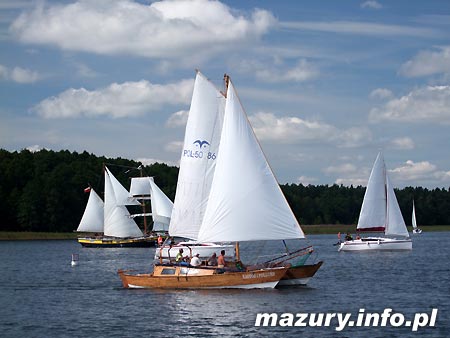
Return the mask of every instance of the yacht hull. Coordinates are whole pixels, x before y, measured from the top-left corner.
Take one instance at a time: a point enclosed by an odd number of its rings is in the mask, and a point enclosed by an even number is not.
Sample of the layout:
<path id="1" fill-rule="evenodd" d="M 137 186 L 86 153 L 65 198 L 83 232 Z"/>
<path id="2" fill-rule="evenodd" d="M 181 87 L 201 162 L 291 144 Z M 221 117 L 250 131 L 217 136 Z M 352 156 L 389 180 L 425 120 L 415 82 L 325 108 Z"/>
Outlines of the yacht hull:
<path id="1" fill-rule="evenodd" d="M 412 250 L 412 243 L 411 239 L 392 239 L 388 238 L 376 237 L 368 237 L 370 238 L 365 238 L 348 241 L 341 243 L 338 251 L 373 251 L 377 250 L 380 251 L 387 250 L 385 251 L 408 250 Z"/>

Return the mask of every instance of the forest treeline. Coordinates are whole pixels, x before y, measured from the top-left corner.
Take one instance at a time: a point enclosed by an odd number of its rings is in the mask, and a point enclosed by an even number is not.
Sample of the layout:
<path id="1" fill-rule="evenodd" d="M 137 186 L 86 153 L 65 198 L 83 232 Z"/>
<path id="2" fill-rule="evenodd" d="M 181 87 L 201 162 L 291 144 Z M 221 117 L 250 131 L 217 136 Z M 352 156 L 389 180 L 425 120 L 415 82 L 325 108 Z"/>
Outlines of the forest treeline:
<path id="1" fill-rule="evenodd" d="M 137 168 L 142 164 L 136 161 L 120 158 L 113 159 L 94 155 L 86 152 L 81 153 L 66 151 L 55 152 L 50 150 L 10 152 L 0 148 L 0 231 L 25 231 L 70 232 L 76 229 L 84 211 L 88 196 L 83 190 L 90 185 L 102 196 L 103 188 L 103 169 L 104 163 L 125 187 L 129 188 L 130 178 L 141 175 Z M 290 205 L 301 224 L 356 224 L 366 187 L 350 187 L 334 185 L 308 185 L 286 184 L 281 187 Z M 450 189 L 433 189 L 406 187 L 395 192 L 406 223 L 410 226 L 413 197 L 416 205 L 416 216 L 420 225 L 450 225 Z M 153 177 L 157 185 L 173 200 L 175 195 L 178 168 L 157 163 L 143 167 L 143 173 Z"/>

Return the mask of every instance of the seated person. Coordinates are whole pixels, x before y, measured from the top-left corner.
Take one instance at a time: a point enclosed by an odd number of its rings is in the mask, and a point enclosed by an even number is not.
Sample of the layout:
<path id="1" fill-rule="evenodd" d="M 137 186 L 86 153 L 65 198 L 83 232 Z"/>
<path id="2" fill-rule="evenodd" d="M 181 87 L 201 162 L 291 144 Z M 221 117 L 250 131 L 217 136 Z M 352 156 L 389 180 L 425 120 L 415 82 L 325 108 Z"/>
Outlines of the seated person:
<path id="1" fill-rule="evenodd" d="M 225 255 L 225 250 L 223 250 L 222 249 L 221 254 L 218 258 L 218 260 L 217 264 L 218 268 L 224 268 L 226 266 Z"/>
<path id="2" fill-rule="evenodd" d="M 352 241 L 353 239 L 353 238 L 349 232 L 348 231 L 345 237 L 345 240 L 348 241 Z"/>
<path id="3" fill-rule="evenodd" d="M 177 253 L 175 261 L 176 263 L 180 263 L 186 260 L 186 257 L 183 256 L 183 250 L 184 249 L 180 248 L 178 253 Z"/>
<path id="4" fill-rule="evenodd" d="M 199 257 L 199 253 L 198 253 L 191 259 L 190 264 L 190 265 L 195 266 L 200 266 L 202 263 L 201 259 Z"/>
<path id="5" fill-rule="evenodd" d="M 217 266 L 218 262 L 217 263 L 217 258 L 216 253 L 213 253 L 211 257 L 209 258 L 207 263 L 208 263 L 209 266 Z"/>

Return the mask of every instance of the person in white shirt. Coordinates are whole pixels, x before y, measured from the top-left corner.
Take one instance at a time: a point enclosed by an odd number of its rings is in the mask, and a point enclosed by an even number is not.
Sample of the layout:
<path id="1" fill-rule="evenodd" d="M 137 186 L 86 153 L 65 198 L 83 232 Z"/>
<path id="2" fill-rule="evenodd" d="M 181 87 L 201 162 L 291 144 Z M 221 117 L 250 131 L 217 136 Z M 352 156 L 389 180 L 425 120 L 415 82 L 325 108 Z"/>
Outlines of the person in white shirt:
<path id="1" fill-rule="evenodd" d="M 202 262 L 199 257 L 199 253 L 198 253 L 191 259 L 190 264 L 190 265 L 195 266 L 199 266 L 203 263 Z"/>

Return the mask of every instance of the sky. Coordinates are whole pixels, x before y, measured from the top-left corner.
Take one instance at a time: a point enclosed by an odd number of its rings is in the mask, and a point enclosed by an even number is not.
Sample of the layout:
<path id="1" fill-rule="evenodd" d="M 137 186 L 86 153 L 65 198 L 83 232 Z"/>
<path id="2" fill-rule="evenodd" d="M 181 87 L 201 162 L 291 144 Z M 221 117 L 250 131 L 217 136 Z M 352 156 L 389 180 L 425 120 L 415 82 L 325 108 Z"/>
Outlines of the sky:
<path id="1" fill-rule="evenodd" d="M 49 149 L 93 153 L 100 156 L 129 158 L 148 164 L 158 162 L 178 166 L 196 70 L 197 68 L 218 87 L 223 88 L 223 74 L 229 74 L 274 173 L 280 183 L 325 184 L 366 185 L 377 153 L 382 150 L 394 187 L 407 187 L 448 188 L 450 184 L 450 1 L 373 0 L 231 1 L 182 0 L 166 1 L 107 0 L 51 1 L 0 0 L 0 148 L 12 151 Z"/>

